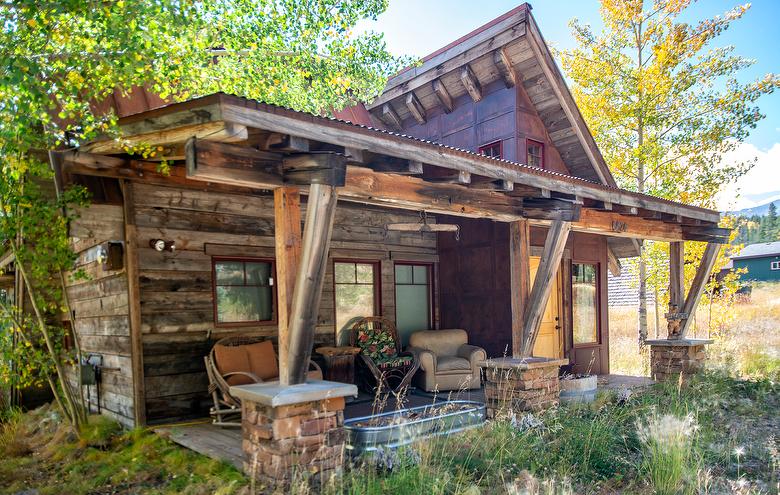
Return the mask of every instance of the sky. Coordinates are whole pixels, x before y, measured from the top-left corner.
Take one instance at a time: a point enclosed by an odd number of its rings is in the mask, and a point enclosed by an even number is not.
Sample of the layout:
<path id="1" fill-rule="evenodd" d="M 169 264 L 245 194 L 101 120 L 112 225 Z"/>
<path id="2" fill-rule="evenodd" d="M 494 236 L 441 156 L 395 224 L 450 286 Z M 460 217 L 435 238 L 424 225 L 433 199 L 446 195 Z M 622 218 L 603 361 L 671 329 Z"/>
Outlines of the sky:
<path id="1" fill-rule="evenodd" d="M 376 20 L 362 27 L 384 32 L 389 50 L 395 54 L 422 57 L 432 52 L 520 4 L 518 0 L 390 0 L 389 9 Z M 727 185 L 719 198 L 719 208 L 726 210 L 746 208 L 780 197 L 780 92 L 763 96 L 757 103 L 766 116 L 738 150 L 728 155 L 727 159 L 757 159 L 757 165 L 736 183 Z M 755 0 L 743 18 L 733 23 L 729 29 L 716 40 L 715 46 L 735 45 L 737 54 L 757 61 L 754 65 L 741 73 L 740 79 L 746 82 L 771 72 L 780 73 L 780 35 L 775 24 L 780 15 L 780 0 Z M 595 0 L 538 0 L 531 2 L 533 14 L 547 43 L 560 49 L 573 48 L 575 44 L 568 25 L 572 18 L 578 18 L 581 22 L 591 24 L 596 31 L 600 30 L 599 2 Z M 734 0 L 700 0 L 690 8 L 683 19 L 691 22 L 725 13 L 739 3 Z"/>

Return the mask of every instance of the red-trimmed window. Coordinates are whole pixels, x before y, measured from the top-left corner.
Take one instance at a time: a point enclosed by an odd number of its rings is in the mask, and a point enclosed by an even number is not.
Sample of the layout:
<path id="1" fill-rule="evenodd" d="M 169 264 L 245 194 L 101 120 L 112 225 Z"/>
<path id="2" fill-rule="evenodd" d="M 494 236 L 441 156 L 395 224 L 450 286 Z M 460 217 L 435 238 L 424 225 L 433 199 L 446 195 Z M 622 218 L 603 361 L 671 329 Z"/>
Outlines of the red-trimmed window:
<path id="1" fill-rule="evenodd" d="M 276 322 L 276 294 L 274 288 L 275 265 L 273 259 L 247 258 L 220 258 L 214 257 L 212 261 L 212 269 L 214 312 L 214 318 L 216 326 L 236 326 L 258 324 L 268 324 Z"/>
<path id="2" fill-rule="evenodd" d="M 539 168 L 544 168 L 544 144 L 540 142 L 528 139 L 526 140 L 527 154 L 527 165 Z"/>
<path id="3" fill-rule="evenodd" d="M 381 315 L 380 300 L 380 264 L 376 261 L 347 260 L 334 260 L 334 281 L 335 317 L 337 336 L 339 332 L 357 318 Z"/>
<path id="4" fill-rule="evenodd" d="M 487 156 L 501 159 L 503 157 L 502 146 L 502 142 L 501 140 L 478 147 L 478 153 Z"/>

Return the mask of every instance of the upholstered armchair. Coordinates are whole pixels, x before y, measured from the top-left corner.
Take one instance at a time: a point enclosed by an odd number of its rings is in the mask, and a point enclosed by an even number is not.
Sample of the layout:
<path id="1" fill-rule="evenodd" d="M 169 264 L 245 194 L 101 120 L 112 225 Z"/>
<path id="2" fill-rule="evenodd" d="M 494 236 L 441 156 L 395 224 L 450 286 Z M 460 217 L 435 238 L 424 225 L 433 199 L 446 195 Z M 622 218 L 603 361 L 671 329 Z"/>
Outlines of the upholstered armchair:
<path id="1" fill-rule="evenodd" d="M 461 329 L 449 329 L 445 330 L 430 330 L 415 332 L 410 337 L 408 351 L 413 353 L 418 359 L 420 363 L 420 368 L 415 377 L 414 382 L 416 386 L 428 392 L 437 391 L 476 389 L 480 388 L 480 362 L 486 359 L 486 353 L 484 349 L 468 344 L 468 336 L 466 331 Z"/>

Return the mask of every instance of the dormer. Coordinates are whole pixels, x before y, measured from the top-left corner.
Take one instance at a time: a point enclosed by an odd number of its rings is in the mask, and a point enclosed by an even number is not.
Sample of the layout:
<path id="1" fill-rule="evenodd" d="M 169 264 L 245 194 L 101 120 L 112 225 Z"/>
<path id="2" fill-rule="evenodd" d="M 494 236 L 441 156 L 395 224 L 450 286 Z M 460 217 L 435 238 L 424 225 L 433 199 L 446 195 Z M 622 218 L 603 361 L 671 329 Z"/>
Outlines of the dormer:
<path id="1" fill-rule="evenodd" d="M 615 186 L 614 181 L 533 18 L 530 4 L 523 4 L 422 59 L 421 65 L 408 68 L 390 78 L 384 91 L 375 101 L 366 106 L 375 124 L 397 132 L 459 148 L 586 179 L 594 182 Z"/>

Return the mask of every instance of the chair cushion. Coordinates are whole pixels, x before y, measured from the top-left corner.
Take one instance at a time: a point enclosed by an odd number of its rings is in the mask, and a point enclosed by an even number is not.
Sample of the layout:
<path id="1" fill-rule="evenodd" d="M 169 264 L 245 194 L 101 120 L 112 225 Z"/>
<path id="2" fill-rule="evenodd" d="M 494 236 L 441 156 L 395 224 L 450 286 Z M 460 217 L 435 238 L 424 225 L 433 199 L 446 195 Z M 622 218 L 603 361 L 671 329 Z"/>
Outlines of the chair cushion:
<path id="1" fill-rule="evenodd" d="M 244 346 L 247 352 L 249 360 L 250 371 L 264 381 L 266 381 L 278 379 L 279 373 L 277 358 L 272 342 L 269 339 L 261 342 L 251 344 Z"/>
<path id="2" fill-rule="evenodd" d="M 437 371 L 457 371 L 455 370 L 471 371 L 471 364 L 467 359 L 453 356 L 437 356 Z"/>
<path id="3" fill-rule="evenodd" d="M 390 332 L 379 329 L 362 328 L 358 332 L 356 345 L 360 348 L 362 353 L 376 362 L 387 361 L 397 356 L 397 352 L 394 340 Z"/>
<path id="4" fill-rule="evenodd" d="M 408 366 L 414 359 L 410 356 L 396 356 L 389 357 L 379 358 L 374 361 L 379 368 L 383 369 L 400 367 L 401 366 Z"/>
<path id="5" fill-rule="evenodd" d="M 226 346 L 218 344 L 214 348 L 216 364 L 219 371 L 222 375 L 236 371 L 251 372 L 248 354 L 246 350 L 246 346 Z M 237 375 L 229 377 L 226 381 L 230 386 L 255 383 L 252 379 L 246 376 Z"/>
<path id="6" fill-rule="evenodd" d="M 468 343 L 468 336 L 466 331 L 461 329 L 444 329 L 440 330 L 428 330 L 415 332 L 410 336 L 409 345 L 431 351 L 440 359 L 441 356 L 457 356 L 460 346 Z"/>

